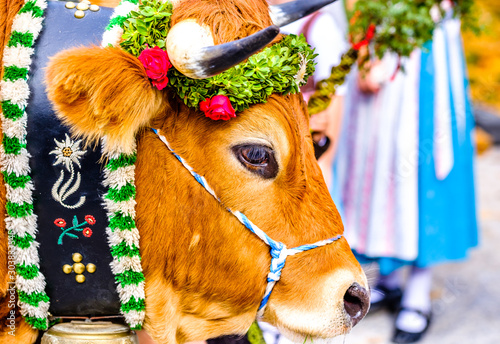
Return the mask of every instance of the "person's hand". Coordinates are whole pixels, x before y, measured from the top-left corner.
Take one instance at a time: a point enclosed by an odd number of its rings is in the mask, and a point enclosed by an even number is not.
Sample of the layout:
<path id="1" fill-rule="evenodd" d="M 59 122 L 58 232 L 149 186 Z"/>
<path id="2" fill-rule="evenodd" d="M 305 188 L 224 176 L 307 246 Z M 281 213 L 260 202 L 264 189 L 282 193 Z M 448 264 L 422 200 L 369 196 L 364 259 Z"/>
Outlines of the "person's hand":
<path id="1" fill-rule="evenodd" d="M 365 93 L 375 93 L 379 91 L 382 85 L 386 80 L 386 72 L 383 64 L 379 59 L 374 61 L 368 61 L 364 63 L 358 74 L 358 85 L 360 90 Z"/>

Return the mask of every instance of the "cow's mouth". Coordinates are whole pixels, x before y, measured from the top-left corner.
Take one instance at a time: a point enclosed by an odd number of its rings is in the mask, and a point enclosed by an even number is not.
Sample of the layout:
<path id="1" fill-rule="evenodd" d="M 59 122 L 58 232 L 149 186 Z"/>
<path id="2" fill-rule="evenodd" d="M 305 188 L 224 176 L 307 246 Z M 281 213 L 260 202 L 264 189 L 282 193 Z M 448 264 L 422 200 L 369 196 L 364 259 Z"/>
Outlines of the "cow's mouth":
<path id="1" fill-rule="evenodd" d="M 351 326 L 344 324 L 343 326 L 339 326 L 334 333 L 330 334 L 327 338 L 320 336 L 312 335 L 296 332 L 292 330 L 282 327 L 278 327 L 279 332 L 294 343 L 307 344 L 329 344 L 334 341 L 337 336 L 346 335 L 350 332 Z"/>
<path id="2" fill-rule="evenodd" d="M 336 304 L 325 308 L 322 313 L 316 314 L 307 321 L 304 327 L 305 312 L 290 312 L 290 309 L 283 312 L 290 317 L 287 322 L 278 321 L 275 325 L 282 334 L 295 343 L 309 343 L 310 340 L 315 344 L 329 344 L 334 337 L 348 334 L 352 328 L 367 314 L 370 303 L 369 293 L 367 289 L 355 282 L 348 287 L 343 296 Z M 293 325 L 302 322 L 302 326 L 297 327 Z M 335 314 L 332 318 L 332 312 Z"/>

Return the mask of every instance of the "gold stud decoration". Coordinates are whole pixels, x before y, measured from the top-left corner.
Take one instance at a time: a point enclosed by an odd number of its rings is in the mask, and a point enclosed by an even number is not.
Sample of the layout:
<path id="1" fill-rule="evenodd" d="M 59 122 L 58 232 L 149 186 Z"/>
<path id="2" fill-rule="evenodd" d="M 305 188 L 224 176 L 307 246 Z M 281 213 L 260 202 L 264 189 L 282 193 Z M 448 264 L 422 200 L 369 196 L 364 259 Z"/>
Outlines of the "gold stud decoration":
<path id="1" fill-rule="evenodd" d="M 79 253 L 74 253 L 72 256 L 72 258 L 73 262 L 78 263 L 82 261 L 83 260 L 83 256 Z"/>
<path id="2" fill-rule="evenodd" d="M 76 274 L 81 274 L 85 272 L 85 265 L 81 263 L 77 263 L 73 264 L 73 269 Z"/>
<path id="3" fill-rule="evenodd" d="M 85 16 L 85 12 L 81 10 L 77 10 L 74 15 L 76 17 L 74 18 L 80 19 L 84 17 Z"/>
<path id="4" fill-rule="evenodd" d="M 84 18 L 86 14 L 85 10 L 86 11 L 91 10 L 89 11 L 95 12 L 99 11 L 100 7 L 99 6 L 95 4 L 90 4 L 92 3 L 88 0 L 83 0 L 77 3 L 73 2 L 67 2 L 64 6 L 68 9 L 75 9 L 76 7 L 76 11 L 74 12 L 74 16 L 79 19 Z"/>
<path id="5" fill-rule="evenodd" d="M 84 283 L 86 279 L 84 275 L 85 271 L 89 273 L 94 273 L 97 269 L 95 264 L 89 263 L 86 265 L 82 263 L 83 257 L 80 253 L 75 253 L 71 256 L 74 263 L 75 264 L 71 265 L 67 264 L 63 265 L 62 269 L 65 274 L 70 274 L 74 271 L 76 275 L 75 278 L 76 282 L 80 283 Z"/>
<path id="6" fill-rule="evenodd" d="M 81 2 L 76 5 L 77 10 L 85 11 L 89 9 L 89 4 L 84 2 Z"/>
<path id="7" fill-rule="evenodd" d="M 89 264 L 88 263 L 86 267 L 87 271 L 87 272 L 92 273 L 94 273 L 96 270 L 96 266 L 94 264 L 90 263 Z"/>
<path id="8" fill-rule="evenodd" d="M 63 269 L 62 267 L 64 273 L 66 274 L 70 274 L 73 270 L 72 266 L 67 264 L 63 265 Z"/>
<path id="9" fill-rule="evenodd" d="M 80 283 L 84 283 L 85 281 L 85 276 L 80 274 L 78 275 L 76 275 L 75 280 L 76 278 L 76 282 Z"/>

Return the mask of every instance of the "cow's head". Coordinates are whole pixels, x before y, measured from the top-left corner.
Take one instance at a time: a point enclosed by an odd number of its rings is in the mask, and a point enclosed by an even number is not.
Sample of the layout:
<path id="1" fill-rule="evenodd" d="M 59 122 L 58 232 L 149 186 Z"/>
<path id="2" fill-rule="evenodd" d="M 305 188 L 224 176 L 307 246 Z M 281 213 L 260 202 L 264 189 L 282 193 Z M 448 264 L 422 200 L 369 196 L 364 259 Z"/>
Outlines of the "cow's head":
<path id="1" fill-rule="evenodd" d="M 47 73 L 48 93 L 60 117 L 76 133 L 89 139 L 108 138 L 108 150 L 129 147 L 134 136 L 138 139 L 138 159 L 136 165 L 137 203 L 137 223 L 141 236 L 141 250 L 146 281 L 147 330 L 159 343 L 173 343 L 209 338 L 224 334 L 244 333 L 253 321 L 264 292 L 270 261 L 269 248 L 230 214 L 225 207 L 241 211 L 272 238 L 293 247 L 334 237 L 343 232 L 341 219 L 330 197 L 314 155 L 308 124 L 307 110 L 300 94 L 290 95 L 273 94 L 266 102 L 252 106 L 227 122 L 208 119 L 199 111 L 188 108 L 170 89 L 160 91 L 152 87 L 140 62 L 129 54 L 114 48 L 79 48 L 60 53 L 53 58 Z M 365 315 L 368 307 L 367 280 L 344 238 L 335 243 L 290 257 L 272 294 L 263 318 L 294 340 L 330 338 L 345 333 Z M 202 1 L 186 0 L 176 4 L 172 22 L 174 26 L 188 18 L 210 28 L 216 44 L 234 41 L 272 25 L 265 0 Z M 161 130 L 177 153 L 208 181 L 223 204 L 219 203 L 201 187 L 148 127 L 154 127 Z"/>

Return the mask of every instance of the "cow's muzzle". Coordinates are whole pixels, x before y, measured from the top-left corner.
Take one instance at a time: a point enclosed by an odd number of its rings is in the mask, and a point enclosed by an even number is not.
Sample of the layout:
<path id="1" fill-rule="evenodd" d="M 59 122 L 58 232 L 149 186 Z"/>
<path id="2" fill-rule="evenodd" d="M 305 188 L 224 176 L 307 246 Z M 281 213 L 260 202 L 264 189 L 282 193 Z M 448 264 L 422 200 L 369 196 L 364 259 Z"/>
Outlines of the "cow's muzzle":
<path id="1" fill-rule="evenodd" d="M 344 308 L 351 320 L 351 326 L 354 327 L 367 313 L 369 309 L 370 303 L 370 299 L 368 290 L 355 282 L 349 287 L 344 296 Z"/>

